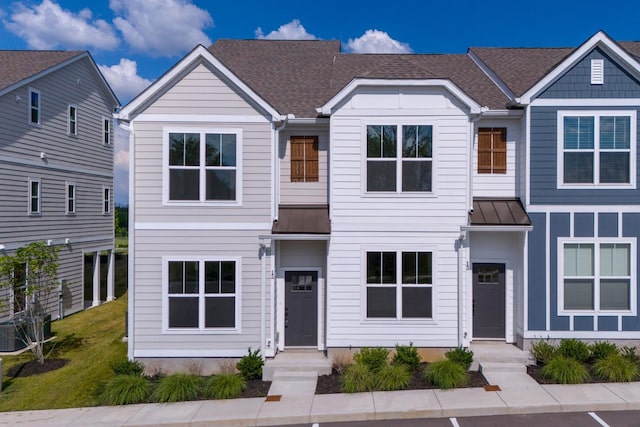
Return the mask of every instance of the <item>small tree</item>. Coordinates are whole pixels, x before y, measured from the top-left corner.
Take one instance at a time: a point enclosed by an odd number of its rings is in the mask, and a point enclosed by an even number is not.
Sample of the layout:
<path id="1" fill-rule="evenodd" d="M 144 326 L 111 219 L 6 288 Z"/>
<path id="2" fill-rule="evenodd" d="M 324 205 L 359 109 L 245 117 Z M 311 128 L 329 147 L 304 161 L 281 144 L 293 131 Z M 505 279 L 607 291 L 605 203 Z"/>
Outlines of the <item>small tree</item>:
<path id="1" fill-rule="evenodd" d="M 0 257 L 0 286 L 9 287 L 14 291 L 19 290 L 25 298 L 14 298 L 13 305 L 15 313 L 22 313 L 18 316 L 14 315 L 11 319 L 19 335 L 31 350 L 38 362 L 44 363 L 44 326 L 45 316 L 50 307 L 51 298 L 58 289 L 57 275 L 58 261 L 58 247 L 50 246 L 43 242 L 33 242 L 17 249 L 15 255 L 4 255 Z"/>

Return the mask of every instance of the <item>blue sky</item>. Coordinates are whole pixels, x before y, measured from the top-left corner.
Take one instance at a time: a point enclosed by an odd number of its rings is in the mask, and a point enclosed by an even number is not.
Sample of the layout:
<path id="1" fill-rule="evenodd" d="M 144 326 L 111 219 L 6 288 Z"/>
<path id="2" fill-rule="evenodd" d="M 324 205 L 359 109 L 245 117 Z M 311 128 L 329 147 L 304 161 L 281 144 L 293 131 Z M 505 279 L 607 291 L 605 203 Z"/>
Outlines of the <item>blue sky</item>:
<path id="1" fill-rule="evenodd" d="M 297 1 L 185 0 L 0 0 L 0 49 L 76 49 L 89 51 L 124 105 L 199 43 L 207 45 L 220 38 L 336 39 L 341 41 L 344 51 L 355 53 L 380 52 L 463 53 L 471 46 L 496 47 L 558 47 L 577 46 L 599 30 L 603 30 L 616 40 L 640 40 L 640 1 L 614 0 L 604 2 L 589 0 L 484 1 L 373 0 L 361 1 L 351 0 L 312 2 Z M 116 138 L 116 202 L 126 204 L 128 150 L 124 138 Z"/>

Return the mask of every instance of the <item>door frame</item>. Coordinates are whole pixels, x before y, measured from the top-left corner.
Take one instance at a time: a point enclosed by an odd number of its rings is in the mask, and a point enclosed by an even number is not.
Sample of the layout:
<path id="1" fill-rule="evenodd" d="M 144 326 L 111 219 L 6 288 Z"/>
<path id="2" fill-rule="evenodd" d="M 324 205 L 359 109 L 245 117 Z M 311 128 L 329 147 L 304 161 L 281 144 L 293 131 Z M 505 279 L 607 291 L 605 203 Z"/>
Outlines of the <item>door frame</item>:
<path id="1" fill-rule="evenodd" d="M 510 343 L 514 343 L 514 308 L 515 304 L 513 291 L 514 287 L 513 279 L 514 279 L 513 263 L 509 259 L 485 258 L 477 258 L 471 260 L 471 264 L 468 270 L 469 274 L 468 301 L 468 330 L 471 337 L 471 341 L 475 340 L 478 341 L 484 340 L 488 341 L 493 340 L 503 341 Z M 473 268 L 474 264 L 505 264 L 505 289 L 504 293 L 505 323 L 505 333 L 504 337 L 492 338 L 477 338 L 473 336 L 473 285 L 474 277 Z"/>
<path id="2" fill-rule="evenodd" d="M 317 294 L 317 311 L 318 315 L 316 320 L 317 326 L 317 342 L 315 346 L 303 347 L 288 347 L 291 348 L 316 348 L 319 350 L 325 350 L 324 341 L 324 331 L 325 315 L 324 311 L 325 303 L 325 278 L 323 272 L 323 268 L 317 266 L 313 267 L 284 266 L 277 269 L 276 286 L 276 325 L 277 347 L 278 351 L 283 351 L 287 346 L 285 340 L 285 306 L 286 302 L 285 281 L 285 272 L 290 271 L 312 271 L 317 272 L 318 277 Z"/>

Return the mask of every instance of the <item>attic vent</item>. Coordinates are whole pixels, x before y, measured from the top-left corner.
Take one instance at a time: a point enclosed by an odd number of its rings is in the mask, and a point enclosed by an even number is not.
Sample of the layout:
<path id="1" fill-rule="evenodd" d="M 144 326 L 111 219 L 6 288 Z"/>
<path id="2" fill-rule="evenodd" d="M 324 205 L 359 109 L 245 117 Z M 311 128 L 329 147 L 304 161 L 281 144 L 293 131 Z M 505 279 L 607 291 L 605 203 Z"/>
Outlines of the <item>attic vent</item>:
<path id="1" fill-rule="evenodd" d="M 604 63 L 603 59 L 591 59 L 591 84 L 598 84 L 600 85 L 604 83 Z"/>

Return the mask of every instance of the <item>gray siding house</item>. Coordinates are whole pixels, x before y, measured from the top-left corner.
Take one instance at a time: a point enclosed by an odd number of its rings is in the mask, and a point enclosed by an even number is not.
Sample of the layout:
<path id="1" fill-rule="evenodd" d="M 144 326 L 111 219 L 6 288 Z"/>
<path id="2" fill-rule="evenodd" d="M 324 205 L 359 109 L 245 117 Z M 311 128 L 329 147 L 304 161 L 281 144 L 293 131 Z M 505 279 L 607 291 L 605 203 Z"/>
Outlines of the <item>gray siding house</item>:
<path id="1" fill-rule="evenodd" d="M 250 346 L 269 358 L 293 348 L 331 353 L 340 349 L 413 343 L 417 347 L 448 348 L 489 338 L 526 347 L 539 338 L 638 339 L 637 244 L 637 122 L 640 43 L 617 44 L 601 31 L 576 49 L 512 49 L 472 48 L 460 55 L 360 55 L 341 53 L 339 41 L 220 40 L 208 48 L 199 45 L 116 116 L 130 129 L 130 174 L 129 357 L 159 367 L 184 369 L 195 360 L 204 367 L 223 357 L 241 357 Z M 598 134 L 599 149 L 588 137 Z M 585 265 L 598 266 L 587 273 Z"/>
<path id="2" fill-rule="evenodd" d="M 55 298 L 49 309 L 54 320 L 101 302 L 100 267 L 97 255 L 104 250 L 108 254 L 106 290 L 101 289 L 107 300 L 113 299 L 114 243 L 113 206 L 113 112 L 120 104 L 87 51 L 0 51 L 0 183 L 0 250 L 2 254 L 12 254 L 15 249 L 33 241 L 45 241 L 50 245 L 59 246 L 59 266 L 60 298 Z M 3 288 L 3 319 L 16 315 L 14 308 L 22 306 L 14 300 L 25 296 L 20 290 Z M 90 295 L 84 296 L 84 268 L 85 256 L 93 256 L 94 264 L 90 272 L 93 283 Z"/>

